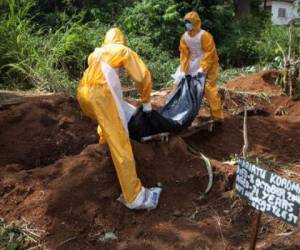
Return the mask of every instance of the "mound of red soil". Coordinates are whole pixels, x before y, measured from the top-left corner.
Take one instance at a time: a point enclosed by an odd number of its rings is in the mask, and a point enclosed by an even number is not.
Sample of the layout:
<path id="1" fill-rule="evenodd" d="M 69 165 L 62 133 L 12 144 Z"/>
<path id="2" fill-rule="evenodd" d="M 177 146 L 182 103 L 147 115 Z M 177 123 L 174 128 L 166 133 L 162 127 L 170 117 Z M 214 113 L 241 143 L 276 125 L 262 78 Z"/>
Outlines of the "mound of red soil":
<path id="1" fill-rule="evenodd" d="M 43 96 L 23 97 L 19 96 L 13 97 L 15 101 L 8 105 L 2 107 L 0 114 L 0 165 L 15 163 L 21 164 L 27 167 L 43 166 L 52 163 L 66 155 L 78 154 L 87 145 L 97 142 L 98 138 L 96 134 L 96 125 L 91 123 L 80 111 L 77 103 L 74 98 L 69 97 L 49 95 Z"/>
<path id="2" fill-rule="evenodd" d="M 210 193 L 202 197 L 208 181 L 207 171 L 203 161 L 188 151 L 183 140 L 175 136 L 168 142 L 153 142 L 146 144 L 133 143 L 134 154 L 136 158 L 138 175 L 146 187 L 156 186 L 159 182 L 163 189 L 158 209 L 150 212 L 144 211 L 130 211 L 116 200 L 121 192 L 111 158 L 105 147 L 95 144 L 98 140 L 93 123 L 82 115 L 74 99 L 60 96 L 23 97 L 20 102 L 0 107 L 1 128 L 0 133 L 0 216 L 9 221 L 23 219 L 32 223 L 39 229 L 46 230 L 42 236 L 43 244 L 49 249 L 219 249 L 237 249 L 246 248 L 248 244 L 253 211 L 234 194 L 235 167 L 221 162 L 236 154 L 240 154 L 243 143 L 242 138 L 243 117 L 231 114 L 233 107 L 239 106 L 239 97 L 224 100 L 226 117 L 223 128 L 211 133 L 204 129 L 184 140 L 211 158 L 214 172 L 214 184 Z M 294 180 L 300 182 L 298 165 L 300 157 L 298 147 L 300 140 L 300 101 L 295 101 L 283 96 L 276 96 L 267 101 L 254 98 L 248 101 L 255 106 L 264 107 L 267 116 L 260 116 L 255 114 L 248 119 L 250 154 L 268 160 L 279 162 L 284 166 L 291 163 L 296 176 Z M 263 215 L 258 244 L 263 249 L 299 249 L 299 241 L 296 230 L 269 216 Z M 112 241 L 102 241 L 102 235 L 113 230 L 119 239 Z M 159 103 L 164 100 L 158 93 Z"/>
<path id="3" fill-rule="evenodd" d="M 225 86 L 227 89 L 232 90 L 251 92 L 255 92 L 257 93 L 261 92 L 269 94 L 278 95 L 282 93 L 280 87 L 275 85 L 277 79 L 281 78 L 280 72 L 276 71 L 266 71 L 264 72 L 260 72 L 241 77 L 239 77 L 227 83 Z"/>
<path id="4" fill-rule="evenodd" d="M 139 175 L 145 186 L 156 186 L 159 181 L 163 188 L 162 199 L 158 210 L 150 213 L 146 212 L 131 212 L 116 200 L 120 192 L 119 186 L 111 159 L 102 146 L 98 145 L 88 146 L 80 155 L 67 157 L 45 168 L 38 168 L 19 172 L 17 167 L 11 165 L 2 169 L 0 176 L 1 181 L 0 190 L 2 198 L 0 202 L 0 214 L 12 219 L 22 216 L 36 225 L 50 233 L 47 237 L 48 246 L 53 250 L 56 244 L 73 235 L 82 238 L 109 230 L 115 229 L 119 233 L 119 237 L 125 240 L 131 234 L 142 238 L 161 224 L 167 226 L 167 221 L 175 217 L 193 213 L 197 200 L 205 189 L 208 181 L 206 168 L 202 160 L 188 153 L 184 142 L 174 137 L 169 144 L 158 143 L 143 145 L 135 143 L 134 150 L 136 157 Z M 88 244 L 94 237 L 90 237 L 83 245 Z M 215 192 L 220 188 L 225 192 L 225 187 L 215 187 Z M 135 231 L 138 224 L 140 232 Z M 129 249 L 140 249 L 138 246 Z M 227 184 L 232 186 L 233 181 Z"/>

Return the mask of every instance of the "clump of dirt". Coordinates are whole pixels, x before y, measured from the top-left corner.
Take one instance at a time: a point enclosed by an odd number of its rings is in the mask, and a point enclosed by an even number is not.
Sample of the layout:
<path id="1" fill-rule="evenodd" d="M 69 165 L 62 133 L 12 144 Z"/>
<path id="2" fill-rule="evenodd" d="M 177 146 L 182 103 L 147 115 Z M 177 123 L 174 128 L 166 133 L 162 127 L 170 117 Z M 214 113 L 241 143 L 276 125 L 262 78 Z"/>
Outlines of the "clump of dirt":
<path id="1" fill-rule="evenodd" d="M 0 112 L 0 165 L 4 165 L 16 163 L 29 167 L 43 166 L 52 163 L 66 155 L 78 154 L 87 145 L 97 142 L 98 138 L 96 134 L 96 126 L 81 113 L 76 100 L 70 97 L 51 95 L 24 97 L 21 96 L 9 97 L 8 100 L 14 100 L 7 105 L 2 105 Z"/>
<path id="2" fill-rule="evenodd" d="M 266 71 L 250 74 L 249 75 L 236 78 L 234 80 L 230 81 L 225 85 L 226 89 L 233 90 L 250 92 L 254 92 L 258 93 L 261 92 L 274 95 L 278 95 L 282 94 L 282 91 L 279 86 L 275 85 L 276 81 L 281 78 L 281 76 L 280 72 L 272 70 L 273 71 Z"/>

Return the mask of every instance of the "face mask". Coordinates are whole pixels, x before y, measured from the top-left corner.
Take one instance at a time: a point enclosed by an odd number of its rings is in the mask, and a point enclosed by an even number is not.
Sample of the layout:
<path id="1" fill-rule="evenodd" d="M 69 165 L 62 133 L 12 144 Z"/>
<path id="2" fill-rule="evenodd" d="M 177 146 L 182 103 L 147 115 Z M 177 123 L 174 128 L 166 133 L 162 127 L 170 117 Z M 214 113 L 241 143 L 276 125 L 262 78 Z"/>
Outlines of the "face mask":
<path id="1" fill-rule="evenodd" d="M 187 31 L 191 31 L 192 29 L 192 24 L 188 22 L 186 22 L 185 25 L 185 27 Z"/>

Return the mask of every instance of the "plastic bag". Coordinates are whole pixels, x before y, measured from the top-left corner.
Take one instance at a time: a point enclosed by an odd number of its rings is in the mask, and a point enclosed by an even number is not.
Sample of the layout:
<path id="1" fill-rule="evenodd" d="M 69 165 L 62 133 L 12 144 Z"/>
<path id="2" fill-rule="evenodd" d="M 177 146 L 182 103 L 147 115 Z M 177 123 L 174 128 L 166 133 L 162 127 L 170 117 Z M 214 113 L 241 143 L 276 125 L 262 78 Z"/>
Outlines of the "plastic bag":
<path id="1" fill-rule="evenodd" d="M 135 140 L 140 141 L 142 137 L 144 137 L 166 132 L 176 133 L 188 127 L 196 117 L 201 105 L 204 93 L 205 77 L 200 78 L 196 76 L 192 77 L 188 76 L 182 79 L 163 107 L 158 111 L 152 111 L 148 113 L 143 112 L 141 108 L 130 120 L 128 126 L 130 137 Z"/>

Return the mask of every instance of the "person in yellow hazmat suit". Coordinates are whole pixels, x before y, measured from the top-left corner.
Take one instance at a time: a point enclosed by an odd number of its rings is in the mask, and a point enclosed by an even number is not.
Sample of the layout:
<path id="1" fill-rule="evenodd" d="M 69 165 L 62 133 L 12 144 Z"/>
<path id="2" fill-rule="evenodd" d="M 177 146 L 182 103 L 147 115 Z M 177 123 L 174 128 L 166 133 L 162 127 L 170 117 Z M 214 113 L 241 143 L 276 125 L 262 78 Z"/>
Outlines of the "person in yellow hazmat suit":
<path id="1" fill-rule="evenodd" d="M 157 207 L 160 195 L 161 188 L 147 188 L 143 187 L 140 180 L 137 176 L 135 162 L 129 137 L 127 124 L 131 117 L 135 113 L 136 108 L 123 100 L 123 96 L 119 76 L 119 68 L 124 67 L 131 79 L 135 82 L 135 86 L 140 94 L 144 112 L 151 112 L 150 94 L 152 89 L 152 85 L 151 74 L 144 63 L 136 53 L 125 45 L 125 38 L 122 32 L 117 28 L 113 28 L 107 32 L 103 43 L 100 48 L 96 48 L 88 57 L 88 67 L 85 71 L 78 88 L 77 93 L 77 98 L 82 109 L 85 114 L 98 122 L 98 132 L 100 135 L 100 142 L 108 144 L 120 184 L 122 193 L 118 200 L 131 209 L 153 209 Z"/>
<path id="2" fill-rule="evenodd" d="M 219 73 L 219 61 L 213 36 L 208 32 L 202 29 L 201 28 L 201 20 L 197 12 L 193 11 L 186 14 L 184 18 L 186 32 L 182 35 L 179 46 L 180 56 L 180 64 L 174 76 L 176 85 L 178 84 L 182 78 L 189 74 L 193 76 L 198 75 L 200 78 L 203 74 L 206 76 L 205 89 L 205 96 L 210 106 L 211 114 L 211 118 L 220 124 L 223 120 L 223 113 L 221 105 L 221 100 L 219 95 L 216 81 Z"/>

